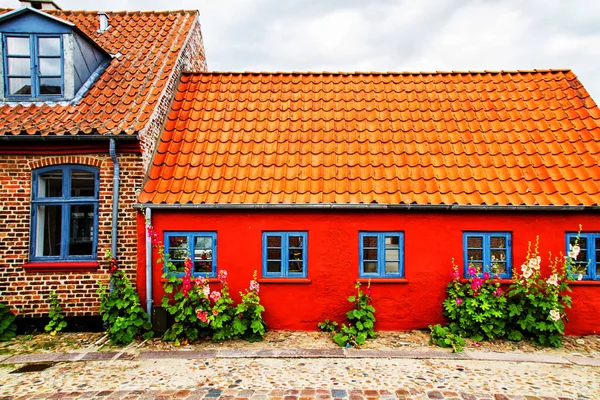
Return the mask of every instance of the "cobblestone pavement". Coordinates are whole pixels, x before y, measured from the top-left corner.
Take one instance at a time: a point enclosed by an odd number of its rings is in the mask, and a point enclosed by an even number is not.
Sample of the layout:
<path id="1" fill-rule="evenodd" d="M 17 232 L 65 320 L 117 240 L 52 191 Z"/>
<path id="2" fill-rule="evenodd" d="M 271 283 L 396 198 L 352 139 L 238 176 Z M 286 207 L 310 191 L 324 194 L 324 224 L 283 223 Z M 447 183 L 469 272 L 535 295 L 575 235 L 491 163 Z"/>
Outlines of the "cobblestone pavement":
<path id="1" fill-rule="evenodd" d="M 496 353 L 474 351 L 456 354 L 440 350 L 416 353 L 407 351 L 327 350 L 289 349 L 285 351 L 250 350 L 143 352 L 135 353 L 119 352 L 57 353 L 5 356 L 0 361 L 0 399 L 74 399 L 95 398 L 118 399 L 213 399 L 286 400 L 333 399 L 353 400 L 372 399 L 492 399 L 496 400 L 513 399 L 600 399 L 600 359 L 588 357 L 560 357 L 541 354 Z M 16 372 L 22 366 L 49 367 L 37 372 Z"/>

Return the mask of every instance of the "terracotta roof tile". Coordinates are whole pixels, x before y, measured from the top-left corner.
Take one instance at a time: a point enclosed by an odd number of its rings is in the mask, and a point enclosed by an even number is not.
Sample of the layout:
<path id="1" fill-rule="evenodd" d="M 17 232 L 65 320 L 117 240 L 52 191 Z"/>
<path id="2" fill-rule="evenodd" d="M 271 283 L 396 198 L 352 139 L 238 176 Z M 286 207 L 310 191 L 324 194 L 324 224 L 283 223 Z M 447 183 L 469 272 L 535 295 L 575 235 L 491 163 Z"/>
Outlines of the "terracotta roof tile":
<path id="1" fill-rule="evenodd" d="M 99 133 L 130 134 L 143 129 L 152 114 L 155 105 L 169 77 L 180 50 L 197 16 L 197 11 L 143 12 L 107 12 L 111 28 L 103 32 L 98 32 L 98 13 L 94 11 L 44 11 L 55 17 L 72 23 L 111 55 L 121 54 L 114 58 L 79 102 L 75 105 L 36 103 L 26 107 L 12 103 L 0 103 L 0 114 L 4 118 L 0 128 L 0 135 L 21 133 L 46 135 L 53 134 Z M 10 9 L 0 9 L 0 14 L 7 13 Z"/>
<path id="2" fill-rule="evenodd" d="M 506 72 L 413 74 L 409 73 L 203 73 L 183 75 L 145 186 L 139 200 L 143 203 L 271 204 L 338 203 L 501 205 L 600 205 L 600 133 L 598 108 L 571 71 Z"/>

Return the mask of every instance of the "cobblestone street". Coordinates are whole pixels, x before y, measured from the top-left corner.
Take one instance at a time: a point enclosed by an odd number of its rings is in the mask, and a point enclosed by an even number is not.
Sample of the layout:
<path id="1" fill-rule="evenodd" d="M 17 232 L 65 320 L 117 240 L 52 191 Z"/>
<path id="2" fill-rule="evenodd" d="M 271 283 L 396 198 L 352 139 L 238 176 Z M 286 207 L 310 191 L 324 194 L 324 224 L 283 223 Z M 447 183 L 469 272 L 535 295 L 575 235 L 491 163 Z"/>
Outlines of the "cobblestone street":
<path id="1" fill-rule="evenodd" d="M 286 351 L 262 350 L 226 350 L 175 351 L 52 353 L 4 356 L 0 370 L 0 393 L 3 399 L 78 399 L 100 397 L 114 399 L 251 399 L 255 400 L 342 399 L 489 399 L 600 399 L 600 358 L 555 356 L 541 354 L 497 353 L 471 351 L 455 354 L 440 350 L 417 351 L 331 350 L 290 349 Z M 23 365 L 49 367 L 37 372 L 14 372 Z"/>

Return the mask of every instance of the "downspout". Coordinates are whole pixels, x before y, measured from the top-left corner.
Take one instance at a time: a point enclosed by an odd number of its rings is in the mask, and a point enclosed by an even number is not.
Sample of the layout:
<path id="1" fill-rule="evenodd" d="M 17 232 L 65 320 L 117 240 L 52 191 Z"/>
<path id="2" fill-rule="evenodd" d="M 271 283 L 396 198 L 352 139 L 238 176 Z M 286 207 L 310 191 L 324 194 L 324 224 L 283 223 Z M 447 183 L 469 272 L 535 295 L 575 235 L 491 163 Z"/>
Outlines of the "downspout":
<path id="1" fill-rule="evenodd" d="M 116 142 L 114 138 L 110 138 L 109 152 L 113 163 L 113 192 L 112 215 L 112 223 L 111 246 L 111 254 L 113 258 L 117 259 L 117 241 L 118 237 L 117 233 L 118 219 L 119 187 L 120 181 L 120 167 L 116 152 Z M 112 293 L 114 286 L 111 278 L 110 285 L 110 293 Z"/>
<path id="2" fill-rule="evenodd" d="M 152 287 L 152 244 L 148 229 L 145 229 L 146 267 L 145 279 L 146 283 L 146 305 L 148 317 L 148 322 L 152 323 L 152 306 L 153 302 Z M 151 222 L 152 210 L 149 208 L 145 208 L 145 217 L 146 219 L 145 223 L 149 226 L 153 223 Z"/>

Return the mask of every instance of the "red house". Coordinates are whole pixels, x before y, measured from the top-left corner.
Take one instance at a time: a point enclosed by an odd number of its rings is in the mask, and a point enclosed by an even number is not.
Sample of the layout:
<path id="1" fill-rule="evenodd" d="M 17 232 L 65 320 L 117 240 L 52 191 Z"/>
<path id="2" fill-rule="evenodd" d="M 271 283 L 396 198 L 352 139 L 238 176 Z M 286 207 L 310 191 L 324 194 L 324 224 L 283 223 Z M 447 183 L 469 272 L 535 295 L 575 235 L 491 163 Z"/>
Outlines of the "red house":
<path id="1" fill-rule="evenodd" d="M 581 280 L 573 283 L 573 307 L 569 312 L 568 333 L 599 333 L 600 289 L 600 165 L 600 110 L 570 70 L 537 70 L 533 71 L 406 73 L 183 73 L 139 199 L 161 237 L 173 263 L 181 265 L 186 254 L 192 255 L 196 275 L 215 277 L 218 270 L 227 269 L 233 294 L 246 287 L 254 270 L 258 270 L 266 321 L 271 328 L 312 330 L 325 318 L 343 319 L 355 280 L 371 281 L 378 329 L 414 329 L 442 321 L 441 305 L 454 259 L 466 276 L 467 259 L 486 270 L 494 263 L 507 283 L 526 256 L 528 243 L 540 235 L 540 254 L 565 252 L 569 242 L 582 224 Z M 143 218 L 138 219 L 138 284 L 142 297 L 160 301 L 162 267 L 144 242 Z"/>

